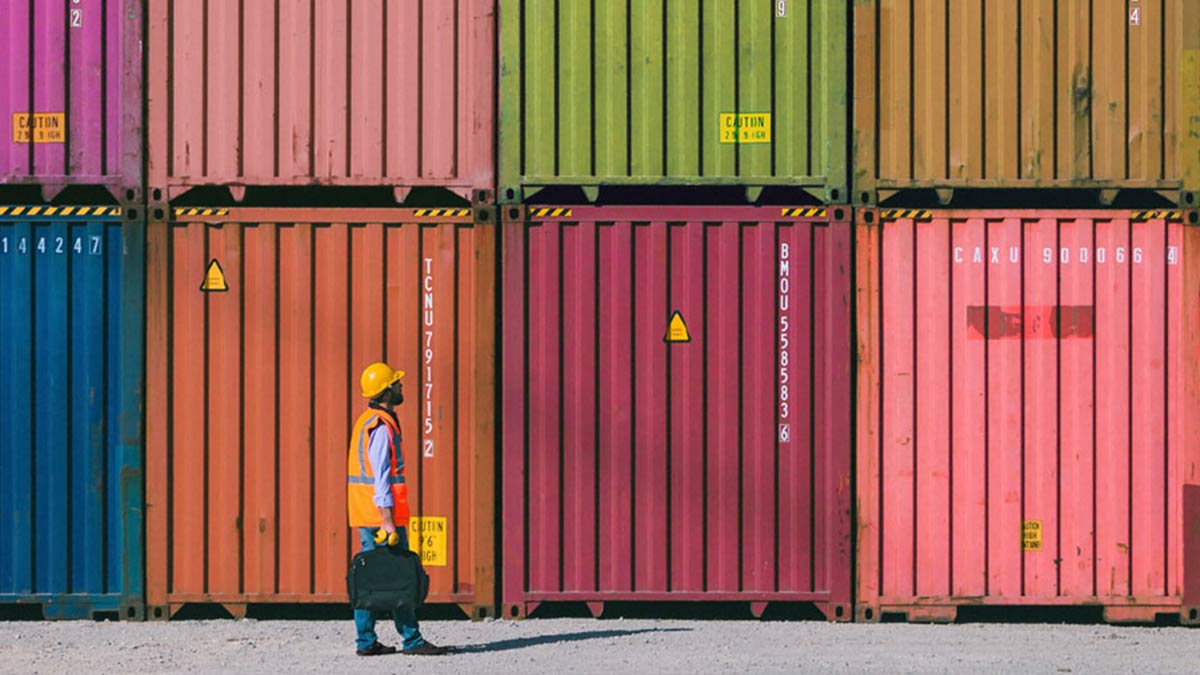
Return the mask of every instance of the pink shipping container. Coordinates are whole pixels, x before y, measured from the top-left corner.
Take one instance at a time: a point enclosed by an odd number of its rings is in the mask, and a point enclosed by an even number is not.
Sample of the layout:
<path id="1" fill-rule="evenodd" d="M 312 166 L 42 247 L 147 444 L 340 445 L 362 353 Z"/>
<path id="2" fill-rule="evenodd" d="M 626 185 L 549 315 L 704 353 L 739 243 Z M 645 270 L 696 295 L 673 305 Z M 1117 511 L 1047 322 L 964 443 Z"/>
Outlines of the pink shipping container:
<path id="1" fill-rule="evenodd" d="M 1153 621 L 1158 613 L 1179 614 L 1183 623 L 1200 624 L 1200 364 L 1200 213 L 1193 211 L 863 211 L 858 213 L 857 618 L 872 622 L 893 611 L 914 620 L 950 621 L 963 605 L 1099 605 L 1110 622 Z"/>
<path id="2" fill-rule="evenodd" d="M 5 127 L 0 155 L 0 184 L 33 184 L 41 186 L 47 201 L 68 185 L 97 185 L 106 187 L 125 204 L 139 202 L 142 179 L 141 129 L 142 107 L 142 3 L 138 0 L 13 1 L 0 5 L 0 116 Z"/>
<path id="3" fill-rule="evenodd" d="M 847 208 L 691 207 L 516 207 L 506 209 L 502 238 L 502 555 L 504 616 L 521 618 L 544 602 L 586 602 L 597 616 L 607 601 L 746 601 L 757 616 L 772 602 L 813 602 L 831 620 L 851 619 L 851 227 Z"/>
<path id="4" fill-rule="evenodd" d="M 346 0 L 341 2 L 212 0 L 189 2 L 149 0 L 148 91 L 148 183 L 154 205 L 199 186 L 228 186 L 239 200 L 247 186 L 393 186 L 401 200 L 413 186 L 446 187 L 476 202 L 489 202 L 494 185 L 495 0 Z"/>

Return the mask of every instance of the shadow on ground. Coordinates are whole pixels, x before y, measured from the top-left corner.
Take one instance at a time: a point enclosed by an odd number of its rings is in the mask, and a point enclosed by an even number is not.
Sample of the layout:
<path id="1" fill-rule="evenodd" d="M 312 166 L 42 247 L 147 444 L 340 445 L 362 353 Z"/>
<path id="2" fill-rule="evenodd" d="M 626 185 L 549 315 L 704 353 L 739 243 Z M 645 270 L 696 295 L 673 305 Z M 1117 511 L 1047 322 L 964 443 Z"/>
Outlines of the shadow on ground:
<path id="1" fill-rule="evenodd" d="M 557 643 L 627 637 L 640 634 L 652 633 L 691 632 L 689 628 L 657 628 L 653 629 L 584 631 L 580 632 L 533 636 L 523 638 L 516 638 L 474 645 L 463 646 L 456 649 L 457 653 L 476 653 L 506 651 Z"/>

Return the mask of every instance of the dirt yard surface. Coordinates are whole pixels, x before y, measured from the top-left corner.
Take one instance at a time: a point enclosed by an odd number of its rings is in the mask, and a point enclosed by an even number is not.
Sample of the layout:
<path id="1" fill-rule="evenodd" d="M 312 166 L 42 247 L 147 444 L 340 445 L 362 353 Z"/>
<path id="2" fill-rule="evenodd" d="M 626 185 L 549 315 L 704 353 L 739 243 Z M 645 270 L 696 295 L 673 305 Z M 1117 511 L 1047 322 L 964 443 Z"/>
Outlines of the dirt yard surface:
<path id="1" fill-rule="evenodd" d="M 461 646 L 463 652 L 447 657 L 388 656 L 365 658 L 354 655 L 352 622 L 242 621 L 180 621 L 169 623 L 58 622 L 54 623 L 0 623 L 0 673 L 22 673 L 192 672 L 203 673 L 466 673 L 784 673 L 1017 673 L 1024 675 L 1043 673 L 1197 673 L 1196 644 L 1200 632 L 1184 628 L 1120 627 L 1093 625 L 970 624 L 943 626 L 894 624 L 860 625 L 811 622 L 537 619 L 520 622 L 426 622 L 422 631 L 434 642 Z M 380 624 L 381 641 L 396 645 L 394 628 Z"/>

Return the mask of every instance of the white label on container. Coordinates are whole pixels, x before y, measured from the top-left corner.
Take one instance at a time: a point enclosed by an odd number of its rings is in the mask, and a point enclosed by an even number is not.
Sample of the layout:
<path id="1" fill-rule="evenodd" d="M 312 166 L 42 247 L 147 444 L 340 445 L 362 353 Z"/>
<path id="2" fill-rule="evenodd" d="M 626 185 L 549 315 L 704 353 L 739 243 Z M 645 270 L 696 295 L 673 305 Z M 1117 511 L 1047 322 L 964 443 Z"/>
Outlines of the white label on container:
<path id="1" fill-rule="evenodd" d="M 423 402 L 422 411 L 422 452 L 424 457 L 433 459 L 435 449 L 432 437 L 434 425 L 432 399 L 434 388 L 433 368 L 434 352 L 434 289 L 432 269 L 432 258 L 424 258 L 424 274 L 422 284 L 423 295 L 422 306 L 423 348 L 422 353 L 423 385 L 421 393 Z"/>
<path id="2" fill-rule="evenodd" d="M 786 18 L 787 14 L 787 0 L 777 0 L 776 5 L 776 14 L 777 18 Z"/>

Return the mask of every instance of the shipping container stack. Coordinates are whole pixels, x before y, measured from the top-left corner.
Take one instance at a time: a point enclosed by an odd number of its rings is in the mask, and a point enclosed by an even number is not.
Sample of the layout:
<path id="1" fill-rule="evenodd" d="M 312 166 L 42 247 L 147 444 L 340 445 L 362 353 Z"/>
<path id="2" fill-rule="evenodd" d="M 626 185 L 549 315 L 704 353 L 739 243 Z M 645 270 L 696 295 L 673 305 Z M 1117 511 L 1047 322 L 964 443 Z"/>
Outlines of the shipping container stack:
<path id="1" fill-rule="evenodd" d="M 500 1 L 501 415 L 502 611 L 506 618 L 525 617 L 547 603 L 584 603 L 598 617 L 607 603 L 734 602 L 755 614 L 804 605 L 842 622 L 852 619 L 850 524 L 852 223 L 848 185 L 847 14 L 845 3 L 699 3 L 644 1 L 596 3 Z"/>
<path id="2" fill-rule="evenodd" d="M 857 332 L 856 619 L 874 623 L 893 613 L 915 621 L 953 621 L 961 610 L 1021 606 L 1094 607 L 1110 622 L 1152 622 L 1161 613 L 1200 623 L 1200 510 L 1197 345 L 1200 341 L 1200 226 L 1200 6 L 1182 0 L 1076 3 L 929 3 L 879 0 L 854 3 L 854 199 L 857 206 Z"/>
<path id="3" fill-rule="evenodd" d="M 346 564 L 361 544 L 347 525 L 345 459 L 352 423 L 366 406 L 358 391 L 358 376 L 370 362 L 385 361 L 407 372 L 407 401 L 400 409 L 411 508 L 410 541 L 431 576 L 430 604 L 457 605 L 475 619 L 494 614 L 493 457 L 496 257 L 494 161 L 495 12 L 492 0 L 412 3 L 185 3 L 151 0 L 148 6 L 148 188 L 146 589 L 149 619 L 167 619 L 194 605 L 222 607 L 235 617 L 262 605 L 301 615 L 315 603 L 346 603 Z"/>
<path id="4" fill-rule="evenodd" d="M 7 127 L 0 155 L 0 523 L 0 609 L 5 615 L 39 619 L 140 618 L 143 612 L 141 415 L 144 221 L 140 140 L 142 101 L 141 16 L 131 1 L 94 4 L 6 3 L 0 43 L 0 113 Z"/>

